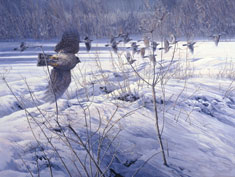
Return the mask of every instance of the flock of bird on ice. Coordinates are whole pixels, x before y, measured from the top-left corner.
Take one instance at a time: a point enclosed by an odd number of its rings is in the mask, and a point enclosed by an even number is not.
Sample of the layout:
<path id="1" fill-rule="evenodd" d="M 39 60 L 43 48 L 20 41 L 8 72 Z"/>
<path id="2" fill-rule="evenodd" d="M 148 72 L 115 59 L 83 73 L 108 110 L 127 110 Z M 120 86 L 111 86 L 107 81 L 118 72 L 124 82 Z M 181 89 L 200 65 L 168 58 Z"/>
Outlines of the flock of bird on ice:
<path id="1" fill-rule="evenodd" d="M 80 61 L 78 57 L 74 54 L 77 54 L 79 50 L 79 43 L 84 42 L 88 53 L 91 49 L 91 43 L 92 41 L 87 35 L 82 42 L 77 31 L 65 31 L 62 36 L 61 40 L 55 47 L 55 51 L 57 54 L 53 55 L 49 55 L 44 53 L 44 52 L 38 55 L 38 61 L 37 66 L 49 66 L 53 67 L 50 74 L 50 80 L 43 100 L 53 102 L 63 95 L 69 85 L 71 81 L 71 71 Z M 145 36 L 142 40 L 134 41 L 130 38 L 128 33 L 123 33 L 116 36 L 111 36 L 110 42 L 104 46 L 107 47 L 111 47 L 112 51 L 117 54 L 119 49 L 118 46 L 120 43 L 129 44 L 130 47 L 126 47 L 126 52 L 125 56 L 128 62 L 131 64 L 135 62 L 134 58 L 135 54 L 140 54 L 142 58 L 149 58 L 151 62 L 156 62 L 155 54 L 156 50 L 163 50 L 166 54 L 172 46 L 178 42 L 173 34 L 170 35 L 170 40 L 164 39 L 163 47 L 157 48 L 160 44 L 155 41 L 151 40 L 150 38 Z M 14 48 L 14 50 L 18 50 L 22 52 L 28 48 L 35 48 L 40 46 L 28 46 L 22 41 L 18 48 Z M 196 42 L 188 41 L 187 43 L 182 45 L 187 47 L 193 55 L 194 50 L 194 46 Z M 216 46 L 218 46 L 221 34 L 212 36 Z M 151 53 L 146 57 L 146 49 L 150 49 Z M 144 42 L 144 47 L 142 47 L 138 44 Z"/>
<path id="2" fill-rule="evenodd" d="M 143 40 L 139 40 L 136 42 L 131 42 L 132 55 L 133 57 L 136 53 L 140 53 L 142 58 L 145 58 L 145 49 L 150 47 L 151 44 L 151 49 L 155 52 L 159 43 L 153 40 L 150 43 L 150 38 L 147 36 L 145 36 Z M 105 45 L 105 47 L 109 47 L 109 45 L 116 54 L 118 50 L 118 44 L 122 42 L 125 44 L 126 44 L 133 40 L 130 38 L 128 33 L 121 33 L 116 36 L 114 36 L 112 35 L 109 43 Z M 170 49 L 172 46 L 169 45 L 171 44 L 175 44 L 178 42 L 179 42 L 176 38 L 174 34 L 171 34 L 170 36 L 170 40 L 164 39 L 164 47 L 160 48 L 157 49 L 161 50 L 165 49 L 164 50 L 166 54 Z M 91 49 L 91 42 L 94 40 L 92 40 L 87 36 L 85 36 L 83 41 L 78 41 L 80 42 L 84 42 L 86 47 L 87 52 L 89 52 Z M 185 44 L 183 44 L 183 46 L 187 46 L 191 53 L 193 54 L 194 52 L 194 45 L 196 42 L 189 41 Z M 22 52 L 28 48 L 31 48 L 32 46 L 31 47 L 26 45 L 25 42 L 21 42 L 20 46 L 18 48 L 14 48 L 14 50 L 18 50 Z M 220 40 L 221 34 L 215 34 L 217 35 L 213 35 L 209 36 L 212 37 L 215 44 L 217 47 Z M 137 48 L 141 45 L 136 44 L 139 42 L 140 42 L 143 41 L 145 46 L 139 49 Z M 130 52 L 128 50 L 126 56 L 130 56 Z M 127 49 L 130 49 L 130 47 L 127 47 Z"/>

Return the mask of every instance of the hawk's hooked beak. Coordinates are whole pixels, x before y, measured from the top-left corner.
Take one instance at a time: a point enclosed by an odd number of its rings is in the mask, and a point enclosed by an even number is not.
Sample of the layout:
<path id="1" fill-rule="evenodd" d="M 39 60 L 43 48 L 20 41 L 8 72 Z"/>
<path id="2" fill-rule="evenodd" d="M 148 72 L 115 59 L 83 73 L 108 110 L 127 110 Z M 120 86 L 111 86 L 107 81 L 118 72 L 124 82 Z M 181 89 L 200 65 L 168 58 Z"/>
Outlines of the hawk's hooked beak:
<path id="1" fill-rule="evenodd" d="M 78 63 L 81 63 L 80 59 L 77 57 L 76 58 Z"/>

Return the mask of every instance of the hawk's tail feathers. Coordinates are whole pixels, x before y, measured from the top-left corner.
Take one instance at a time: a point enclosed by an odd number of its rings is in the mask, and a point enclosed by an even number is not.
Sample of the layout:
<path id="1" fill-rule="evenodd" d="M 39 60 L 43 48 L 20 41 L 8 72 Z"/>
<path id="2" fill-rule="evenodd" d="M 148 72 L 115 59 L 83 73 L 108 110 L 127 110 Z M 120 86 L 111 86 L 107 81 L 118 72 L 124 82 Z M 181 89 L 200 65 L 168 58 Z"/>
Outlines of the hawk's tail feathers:
<path id="1" fill-rule="evenodd" d="M 62 96 L 69 86 L 71 81 L 71 74 L 70 70 L 66 71 L 64 70 L 54 69 L 56 68 L 52 69 L 50 76 L 49 84 L 47 88 L 47 92 L 46 90 L 45 95 L 43 98 L 43 100 L 49 102 L 53 102 L 60 98 Z"/>

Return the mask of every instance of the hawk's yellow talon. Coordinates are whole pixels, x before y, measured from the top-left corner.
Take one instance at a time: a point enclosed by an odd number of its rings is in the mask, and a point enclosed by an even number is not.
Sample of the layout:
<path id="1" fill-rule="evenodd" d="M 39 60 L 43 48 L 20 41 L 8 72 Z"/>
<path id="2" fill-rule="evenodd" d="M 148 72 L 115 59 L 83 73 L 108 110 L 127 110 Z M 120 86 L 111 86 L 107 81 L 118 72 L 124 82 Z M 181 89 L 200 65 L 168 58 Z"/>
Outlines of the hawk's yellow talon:
<path id="1" fill-rule="evenodd" d="M 59 65 L 56 63 L 52 63 L 51 66 L 56 67 Z"/>
<path id="2" fill-rule="evenodd" d="M 58 57 L 57 55 L 53 55 L 49 57 L 51 58 L 49 59 L 56 59 L 57 61 Z"/>

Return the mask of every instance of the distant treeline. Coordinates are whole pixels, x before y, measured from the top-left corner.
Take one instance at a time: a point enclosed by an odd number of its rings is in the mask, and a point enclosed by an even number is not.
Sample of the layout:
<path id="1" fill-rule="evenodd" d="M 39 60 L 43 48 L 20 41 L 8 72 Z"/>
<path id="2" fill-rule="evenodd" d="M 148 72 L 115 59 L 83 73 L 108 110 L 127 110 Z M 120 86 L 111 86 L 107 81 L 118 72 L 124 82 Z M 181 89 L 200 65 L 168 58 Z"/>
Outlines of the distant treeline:
<path id="1" fill-rule="evenodd" d="M 139 26 L 148 27 L 151 23 L 155 23 L 161 18 L 162 14 L 167 14 L 163 21 L 162 25 L 156 27 L 156 35 L 166 35 L 170 33 L 174 33 L 178 36 L 191 37 L 201 37 L 216 33 L 224 33 L 232 37 L 235 33 L 235 0 L 0 0 L 0 39 L 15 39 L 26 38 L 45 39 L 59 37 L 64 30 L 69 27 L 73 27 L 78 29 L 81 35 L 90 35 L 98 37 L 106 37 L 117 34 L 121 31 L 133 34 L 138 34 L 143 33 Z"/>

